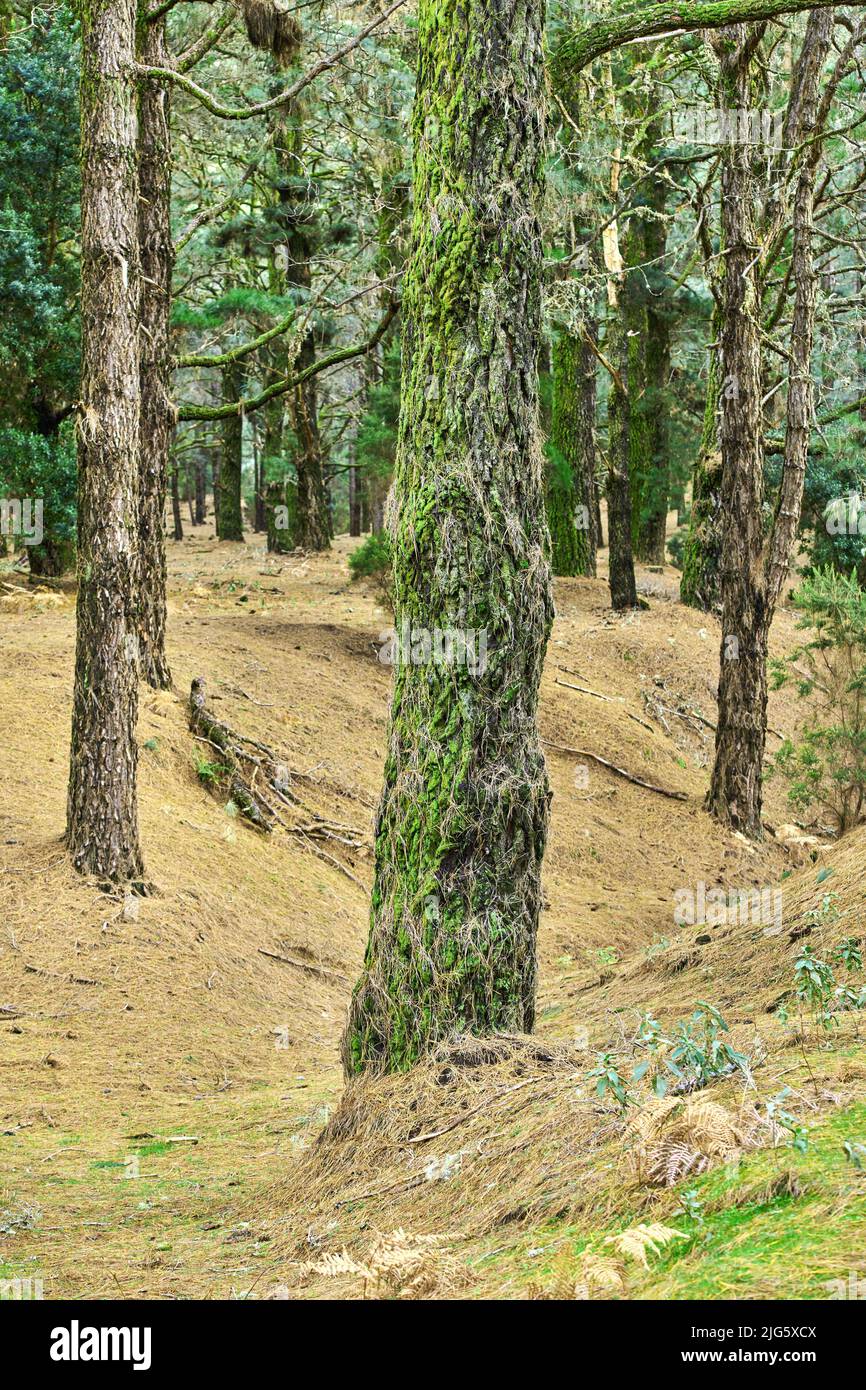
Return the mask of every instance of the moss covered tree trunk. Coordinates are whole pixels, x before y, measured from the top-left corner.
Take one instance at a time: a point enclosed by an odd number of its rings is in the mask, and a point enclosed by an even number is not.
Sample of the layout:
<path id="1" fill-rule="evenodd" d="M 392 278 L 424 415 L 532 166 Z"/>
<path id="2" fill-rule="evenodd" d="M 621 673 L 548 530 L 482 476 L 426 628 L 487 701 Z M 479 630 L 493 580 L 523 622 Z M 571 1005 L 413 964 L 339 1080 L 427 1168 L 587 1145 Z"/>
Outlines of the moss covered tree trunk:
<path id="1" fill-rule="evenodd" d="M 723 612 L 715 762 L 705 805 L 718 819 L 753 838 L 761 835 L 761 774 L 766 735 L 767 678 L 766 664 L 769 617 L 762 571 L 764 499 L 761 328 L 754 150 L 744 141 L 728 138 L 722 154 L 721 212 L 726 261 L 720 336 L 720 363 L 723 377 L 733 384 L 721 403 L 720 436 L 723 469 L 721 499 L 723 538 L 721 585 Z M 721 31 L 713 42 L 721 65 L 723 98 L 727 110 L 747 110 L 751 102 L 750 64 L 756 41 L 746 25 Z"/>
<path id="2" fill-rule="evenodd" d="M 536 723 L 539 680 L 552 613 L 536 393 L 542 251 L 539 219 L 543 182 L 543 5 L 537 0 L 495 6 L 485 0 L 420 0 L 418 23 L 419 57 L 414 117 L 414 206 L 411 249 L 403 300 L 403 384 L 394 530 L 396 629 L 409 633 L 413 652 L 398 650 L 383 793 L 377 821 L 371 929 L 363 974 L 353 996 L 342 1050 L 347 1071 L 406 1069 L 435 1041 L 459 1032 L 529 1031 L 534 1021 L 541 861 L 546 837 L 549 791 Z M 471 642 L 474 659 L 445 661 L 444 631 L 460 634 L 451 650 Z"/>
<path id="3" fill-rule="evenodd" d="M 589 523 L 586 534 L 585 564 L 582 573 L 593 578 L 596 574 L 598 547 L 602 544 L 599 497 L 596 476 L 597 446 L 596 436 L 597 360 L 589 339 L 585 336 L 580 339 L 577 369 L 577 456 L 576 469 L 578 480 L 579 504 L 588 507 Z M 586 324 L 587 331 L 597 338 L 597 322 Z"/>
<path id="4" fill-rule="evenodd" d="M 785 131 L 786 143 L 799 167 L 793 204 L 792 276 L 795 290 L 790 352 L 784 468 L 769 538 L 764 537 L 764 472 L 760 295 L 761 271 L 755 221 L 756 154 L 744 141 L 730 140 L 724 148 L 721 201 L 726 264 L 720 350 L 723 381 L 721 417 L 723 548 L 721 576 L 723 624 L 715 757 L 706 806 L 720 822 L 752 838 L 761 838 L 762 779 L 766 729 L 768 637 L 774 609 L 787 573 L 799 521 L 814 395 L 811 365 L 816 293 L 812 243 L 815 169 L 821 148 L 815 132 L 821 75 L 834 26 L 829 10 L 810 15 L 793 77 Z M 749 67 L 756 40 L 745 25 L 721 32 L 716 41 L 728 109 L 747 109 L 750 95 Z"/>
<path id="5" fill-rule="evenodd" d="M 551 569 L 556 576 L 590 575 L 594 567 L 594 475 L 587 466 L 587 447 L 583 373 L 585 369 L 585 349 L 581 341 L 563 328 L 556 335 L 551 352 L 552 410 L 546 473 L 547 519 L 551 537 Z"/>
<path id="6" fill-rule="evenodd" d="M 688 533 L 683 554 L 683 572 L 680 587 L 680 598 L 683 603 L 709 612 L 720 607 L 720 582 L 722 513 L 721 506 L 722 466 L 718 435 L 718 422 L 720 403 L 720 375 L 716 347 L 710 347 L 706 399 L 701 439 L 692 474 L 692 501 Z M 716 343 L 719 329 L 718 313 L 714 310 L 711 331 L 712 342 Z"/>
<path id="7" fill-rule="evenodd" d="M 166 649 L 166 583 L 165 508 L 170 445 L 174 427 L 174 414 L 170 399 L 170 348 L 169 344 L 173 250 L 170 221 L 171 175 L 170 96 L 168 87 L 144 80 L 140 86 L 138 117 L 138 148 L 140 192 L 138 220 L 141 270 L 139 525 L 140 600 L 140 630 L 142 675 L 153 688 L 168 689 L 172 683 Z M 164 18 L 148 23 L 143 6 L 139 11 L 139 49 L 142 63 L 164 67 L 168 63 Z M 179 528 L 179 510 L 175 517 L 175 537 Z"/>
<path id="8" fill-rule="evenodd" d="M 634 529 L 636 558 L 648 564 L 663 564 L 665 559 L 666 529 L 670 480 L 669 382 L 671 358 L 671 320 L 670 289 L 665 269 L 667 226 L 665 216 L 668 182 L 659 172 L 649 177 L 647 205 L 650 214 L 643 219 L 644 293 L 645 297 L 644 340 L 640 348 L 643 358 L 643 398 L 641 404 L 645 453 L 639 473 L 637 523 Z M 662 134 L 654 122 L 650 128 L 650 160 L 654 158 Z"/>
<path id="9" fill-rule="evenodd" d="M 242 463 L 243 421 L 240 413 L 235 413 L 223 419 L 218 481 L 219 502 L 217 509 L 217 534 L 220 541 L 243 541 L 242 486 Z M 222 397 L 225 404 L 241 401 L 243 388 L 243 369 L 237 361 L 231 361 L 222 368 Z"/>
<path id="10" fill-rule="evenodd" d="M 612 607 L 617 611 L 637 606 L 637 597 L 632 545 L 632 504 L 629 473 L 630 451 L 632 445 L 631 414 L 628 380 L 629 356 L 628 319 L 621 309 L 623 290 L 621 282 L 610 281 L 612 288 L 606 343 L 608 359 L 614 372 L 610 385 L 608 400 L 608 475 L 607 482 L 609 569 L 609 586 Z"/>
<path id="11" fill-rule="evenodd" d="M 138 188 L 136 151 L 135 0 L 88 0 L 81 4 L 81 297 L 82 365 L 78 422 L 78 573 L 77 625 L 67 826 L 67 844 L 75 867 L 115 882 L 137 878 L 143 872 L 137 821 L 136 777 L 139 625 L 135 604 L 139 447 L 139 308 Z"/>
<path id="12" fill-rule="evenodd" d="M 303 154 L 303 111 L 299 103 L 281 113 L 275 124 L 275 148 L 278 174 L 279 223 L 285 236 L 286 282 L 297 289 L 300 311 L 306 314 L 311 285 L 311 260 L 315 237 L 316 189 L 305 174 Z M 297 505 L 294 523 L 293 543 L 307 550 L 316 551 L 329 549 L 332 532 L 331 519 L 324 479 L 322 446 L 318 421 L 318 389 L 315 375 L 311 376 L 292 392 L 289 398 L 289 409 L 295 440 L 295 463 L 297 479 Z M 301 372 L 315 364 L 317 352 L 315 328 L 309 323 L 295 362 L 296 371 Z"/>

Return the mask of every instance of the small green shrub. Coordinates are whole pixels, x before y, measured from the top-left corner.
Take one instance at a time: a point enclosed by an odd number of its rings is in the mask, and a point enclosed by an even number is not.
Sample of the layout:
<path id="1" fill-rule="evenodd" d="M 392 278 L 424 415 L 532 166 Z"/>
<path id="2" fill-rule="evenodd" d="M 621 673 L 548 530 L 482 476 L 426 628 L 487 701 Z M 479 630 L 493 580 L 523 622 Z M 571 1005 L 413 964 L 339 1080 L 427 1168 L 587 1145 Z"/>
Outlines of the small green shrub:
<path id="1" fill-rule="evenodd" d="M 349 567 L 353 581 L 370 580 L 383 604 L 392 612 L 394 604 L 393 565 L 390 541 L 383 535 L 371 534 L 349 557 Z"/>
<path id="2" fill-rule="evenodd" d="M 798 695 L 812 704 L 799 741 L 786 738 L 769 770 L 782 775 L 789 783 L 788 800 L 801 813 L 813 809 L 831 815 L 840 836 L 860 822 L 866 813 L 866 594 L 853 573 L 848 577 L 827 566 L 808 575 L 792 598 L 801 615 L 797 626 L 810 630 L 811 637 L 782 660 L 771 663 L 773 689 L 793 682 Z"/>

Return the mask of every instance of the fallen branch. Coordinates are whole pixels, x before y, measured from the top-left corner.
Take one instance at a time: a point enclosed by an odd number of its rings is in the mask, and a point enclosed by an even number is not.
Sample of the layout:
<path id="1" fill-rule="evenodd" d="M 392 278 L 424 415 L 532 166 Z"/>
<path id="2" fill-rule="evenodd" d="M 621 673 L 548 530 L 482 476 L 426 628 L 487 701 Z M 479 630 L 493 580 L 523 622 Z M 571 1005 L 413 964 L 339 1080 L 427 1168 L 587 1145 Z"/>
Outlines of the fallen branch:
<path id="1" fill-rule="evenodd" d="M 350 983 L 348 977 L 337 971 L 321 965 L 306 962 L 258 947 L 258 953 L 269 958 L 295 967 L 309 973 L 331 977 L 347 984 Z"/>
<path id="2" fill-rule="evenodd" d="M 652 784 L 617 766 L 600 756 L 590 751 L 568 747 L 545 739 L 541 741 L 546 745 L 563 753 L 593 761 L 617 775 L 634 784 L 669 798 L 683 801 L 688 800 L 687 793 L 671 790 Z"/>
<path id="3" fill-rule="evenodd" d="M 555 678 L 555 684 L 559 685 L 610 703 L 624 703 L 624 697 L 612 697 L 593 690 L 591 688 L 578 685 Z"/>

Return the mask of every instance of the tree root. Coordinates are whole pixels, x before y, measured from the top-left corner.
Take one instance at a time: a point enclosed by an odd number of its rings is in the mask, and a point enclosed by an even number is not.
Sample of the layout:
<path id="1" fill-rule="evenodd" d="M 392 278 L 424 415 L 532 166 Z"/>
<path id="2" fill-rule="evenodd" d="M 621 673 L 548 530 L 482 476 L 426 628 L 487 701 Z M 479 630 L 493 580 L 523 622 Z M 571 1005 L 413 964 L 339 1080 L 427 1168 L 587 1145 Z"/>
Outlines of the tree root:
<path id="1" fill-rule="evenodd" d="M 343 874 L 364 891 L 364 884 L 338 859 L 317 844 L 316 840 L 326 840 L 354 851 L 364 848 L 363 829 L 326 819 L 304 803 L 292 788 L 290 770 L 269 747 L 237 731 L 215 716 L 207 707 L 207 692 L 204 678 L 196 678 L 191 684 L 189 726 L 195 736 L 215 749 L 220 756 L 212 779 L 226 790 L 241 817 L 262 833 L 270 834 L 278 827 L 297 837 L 310 852 Z M 304 819 L 297 825 L 289 823 L 285 817 L 287 809 L 295 814 L 304 813 Z"/>

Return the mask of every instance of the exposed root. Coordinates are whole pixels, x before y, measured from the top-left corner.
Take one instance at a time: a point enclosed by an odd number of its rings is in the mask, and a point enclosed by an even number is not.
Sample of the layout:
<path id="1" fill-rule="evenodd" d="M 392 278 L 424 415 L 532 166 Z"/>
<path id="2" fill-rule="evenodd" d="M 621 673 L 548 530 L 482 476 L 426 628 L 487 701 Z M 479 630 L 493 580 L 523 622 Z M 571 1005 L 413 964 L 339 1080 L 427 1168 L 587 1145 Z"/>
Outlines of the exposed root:
<path id="1" fill-rule="evenodd" d="M 262 833 L 271 833 L 278 827 L 298 838 L 307 850 L 333 867 L 366 892 L 365 886 L 350 869 L 316 842 L 322 839 L 354 851 L 365 848 L 360 828 L 327 820 L 306 806 L 292 789 L 290 770 L 268 746 L 237 731 L 216 717 L 207 707 L 207 693 L 204 678 L 196 678 L 191 685 L 189 725 L 194 734 L 218 752 L 220 761 L 208 769 L 209 779 L 226 790 L 242 818 Z M 306 817 L 297 825 L 287 819 L 287 812 L 297 815 L 304 811 Z"/>

